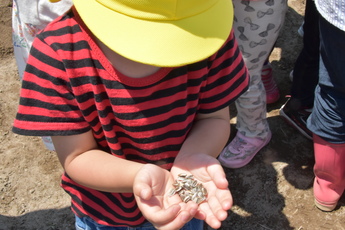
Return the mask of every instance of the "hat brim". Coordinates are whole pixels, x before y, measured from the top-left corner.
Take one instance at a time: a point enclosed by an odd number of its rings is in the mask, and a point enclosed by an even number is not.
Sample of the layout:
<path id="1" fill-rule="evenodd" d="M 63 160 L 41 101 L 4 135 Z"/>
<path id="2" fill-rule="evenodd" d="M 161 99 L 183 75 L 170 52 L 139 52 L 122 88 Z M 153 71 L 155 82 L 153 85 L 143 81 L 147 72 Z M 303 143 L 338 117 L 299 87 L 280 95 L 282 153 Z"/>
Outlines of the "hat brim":
<path id="1" fill-rule="evenodd" d="M 143 20 L 127 16 L 113 11 L 94 0 L 73 0 L 76 10 L 84 22 L 93 34 L 101 41 L 111 49 L 123 56 L 134 61 L 146 64 L 163 67 L 174 67 L 194 63 L 209 57 L 217 51 L 224 43 L 227 39 L 230 33 L 233 21 L 233 6 L 231 0 L 220 0 L 214 5 L 206 11 L 192 17 L 174 21 L 159 21 Z"/>

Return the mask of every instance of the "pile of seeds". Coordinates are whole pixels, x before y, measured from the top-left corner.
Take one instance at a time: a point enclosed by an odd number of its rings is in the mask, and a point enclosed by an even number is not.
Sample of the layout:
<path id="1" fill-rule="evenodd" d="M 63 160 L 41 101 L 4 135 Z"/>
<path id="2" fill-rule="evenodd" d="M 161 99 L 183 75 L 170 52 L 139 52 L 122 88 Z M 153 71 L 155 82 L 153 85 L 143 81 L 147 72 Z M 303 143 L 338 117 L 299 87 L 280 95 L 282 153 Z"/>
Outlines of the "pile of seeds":
<path id="1" fill-rule="evenodd" d="M 194 179 L 193 175 L 189 175 L 182 173 L 181 172 L 173 185 L 173 187 L 169 193 L 169 196 L 173 196 L 177 193 L 180 197 L 183 202 L 187 203 L 188 201 L 192 201 L 198 204 L 199 204 L 206 200 L 207 196 L 207 191 L 200 182 L 199 184 L 198 181 Z"/>

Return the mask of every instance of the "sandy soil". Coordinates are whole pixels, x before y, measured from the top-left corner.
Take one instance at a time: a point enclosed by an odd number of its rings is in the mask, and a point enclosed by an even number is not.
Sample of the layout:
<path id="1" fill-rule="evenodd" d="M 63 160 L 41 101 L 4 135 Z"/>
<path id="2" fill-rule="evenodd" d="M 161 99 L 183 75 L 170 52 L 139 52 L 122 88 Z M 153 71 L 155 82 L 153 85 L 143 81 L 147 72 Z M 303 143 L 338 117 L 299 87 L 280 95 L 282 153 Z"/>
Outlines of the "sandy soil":
<path id="1" fill-rule="evenodd" d="M 234 170 L 226 169 L 227 174 L 234 200 L 234 205 L 229 213 L 229 217 L 223 224 L 222 229 L 337 229 L 345 229 L 345 199 L 342 198 L 337 209 L 330 213 L 320 212 L 313 204 L 312 184 L 313 180 L 313 156 L 312 143 L 288 126 L 278 114 L 279 107 L 285 102 L 284 94 L 288 94 L 291 83 L 287 78 L 300 49 L 302 40 L 297 34 L 297 30 L 303 20 L 304 6 L 304 0 L 290 0 L 284 30 L 277 42 L 274 50 L 270 58 L 274 68 L 275 77 L 279 85 L 282 96 L 278 102 L 268 107 L 269 122 L 273 133 L 272 141 L 254 159 L 249 165 L 243 168 Z M 59 178 L 62 170 L 54 152 L 47 151 L 39 138 L 19 136 L 11 132 L 11 127 L 17 108 L 20 83 L 12 51 L 11 34 L 11 0 L 0 0 L 0 140 L 0 230 L 16 229 L 73 229 L 73 216 L 69 208 L 69 197 L 59 186 Z M 231 108 L 233 118 L 230 123 L 235 123 L 236 111 Z"/>

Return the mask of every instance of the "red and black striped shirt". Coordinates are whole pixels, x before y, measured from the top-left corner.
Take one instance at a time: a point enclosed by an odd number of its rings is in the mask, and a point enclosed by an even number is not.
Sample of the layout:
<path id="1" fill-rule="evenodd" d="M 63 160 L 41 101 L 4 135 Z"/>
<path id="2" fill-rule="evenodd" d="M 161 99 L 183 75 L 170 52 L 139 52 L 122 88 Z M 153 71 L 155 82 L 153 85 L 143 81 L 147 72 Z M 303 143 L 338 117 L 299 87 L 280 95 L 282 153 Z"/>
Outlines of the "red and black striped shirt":
<path id="1" fill-rule="evenodd" d="M 23 80 L 19 108 L 14 124 L 13 131 L 17 134 L 38 136 L 75 135 L 92 130 L 96 141 L 102 149 L 117 157 L 144 163 L 152 163 L 170 169 L 175 158 L 191 127 L 197 113 L 211 113 L 226 107 L 248 88 L 249 77 L 232 32 L 227 41 L 220 50 L 208 59 L 182 67 L 170 68 L 162 68 L 157 72 L 147 77 L 136 79 L 125 76 L 113 68 L 78 18 L 72 11 L 49 24 L 38 36 L 33 44 Z M 113 193 L 102 192 L 79 185 L 64 174 L 62 178 L 62 186 L 72 199 L 72 210 L 79 216 L 89 216 L 100 224 L 112 226 L 137 226 L 146 221 L 137 206 L 133 194 Z"/>

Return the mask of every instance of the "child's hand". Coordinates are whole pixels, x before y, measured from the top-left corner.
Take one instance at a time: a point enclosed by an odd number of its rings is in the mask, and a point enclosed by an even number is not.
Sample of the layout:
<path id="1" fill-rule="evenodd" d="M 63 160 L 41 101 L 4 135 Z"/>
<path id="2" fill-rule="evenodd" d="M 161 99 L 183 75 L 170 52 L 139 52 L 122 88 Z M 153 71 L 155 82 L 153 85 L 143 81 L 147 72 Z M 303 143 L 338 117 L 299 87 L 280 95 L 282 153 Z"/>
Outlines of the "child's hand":
<path id="1" fill-rule="evenodd" d="M 137 174 L 133 186 L 133 190 L 138 206 L 145 218 L 150 222 L 158 229 L 169 229 L 169 230 L 182 228 L 184 224 L 191 220 L 197 212 L 198 206 L 193 202 L 183 203 L 179 197 L 175 196 L 169 197 L 168 194 L 174 182 L 174 179 L 170 172 L 157 166 L 150 164 L 145 164 Z"/>
<path id="2" fill-rule="evenodd" d="M 188 159 L 184 159 L 183 162 L 175 162 L 174 166 L 172 167 L 171 172 L 176 178 L 179 173 L 184 173 L 193 175 L 195 179 L 202 183 L 207 190 L 208 194 L 207 196 L 207 200 L 200 204 L 197 212 L 195 217 L 199 219 L 204 219 L 209 226 L 216 229 L 221 227 L 221 222 L 227 218 L 227 210 L 231 209 L 232 203 L 232 197 L 230 192 L 228 188 L 228 183 L 223 169 L 219 163 L 214 157 L 204 154 L 189 156 Z"/>

